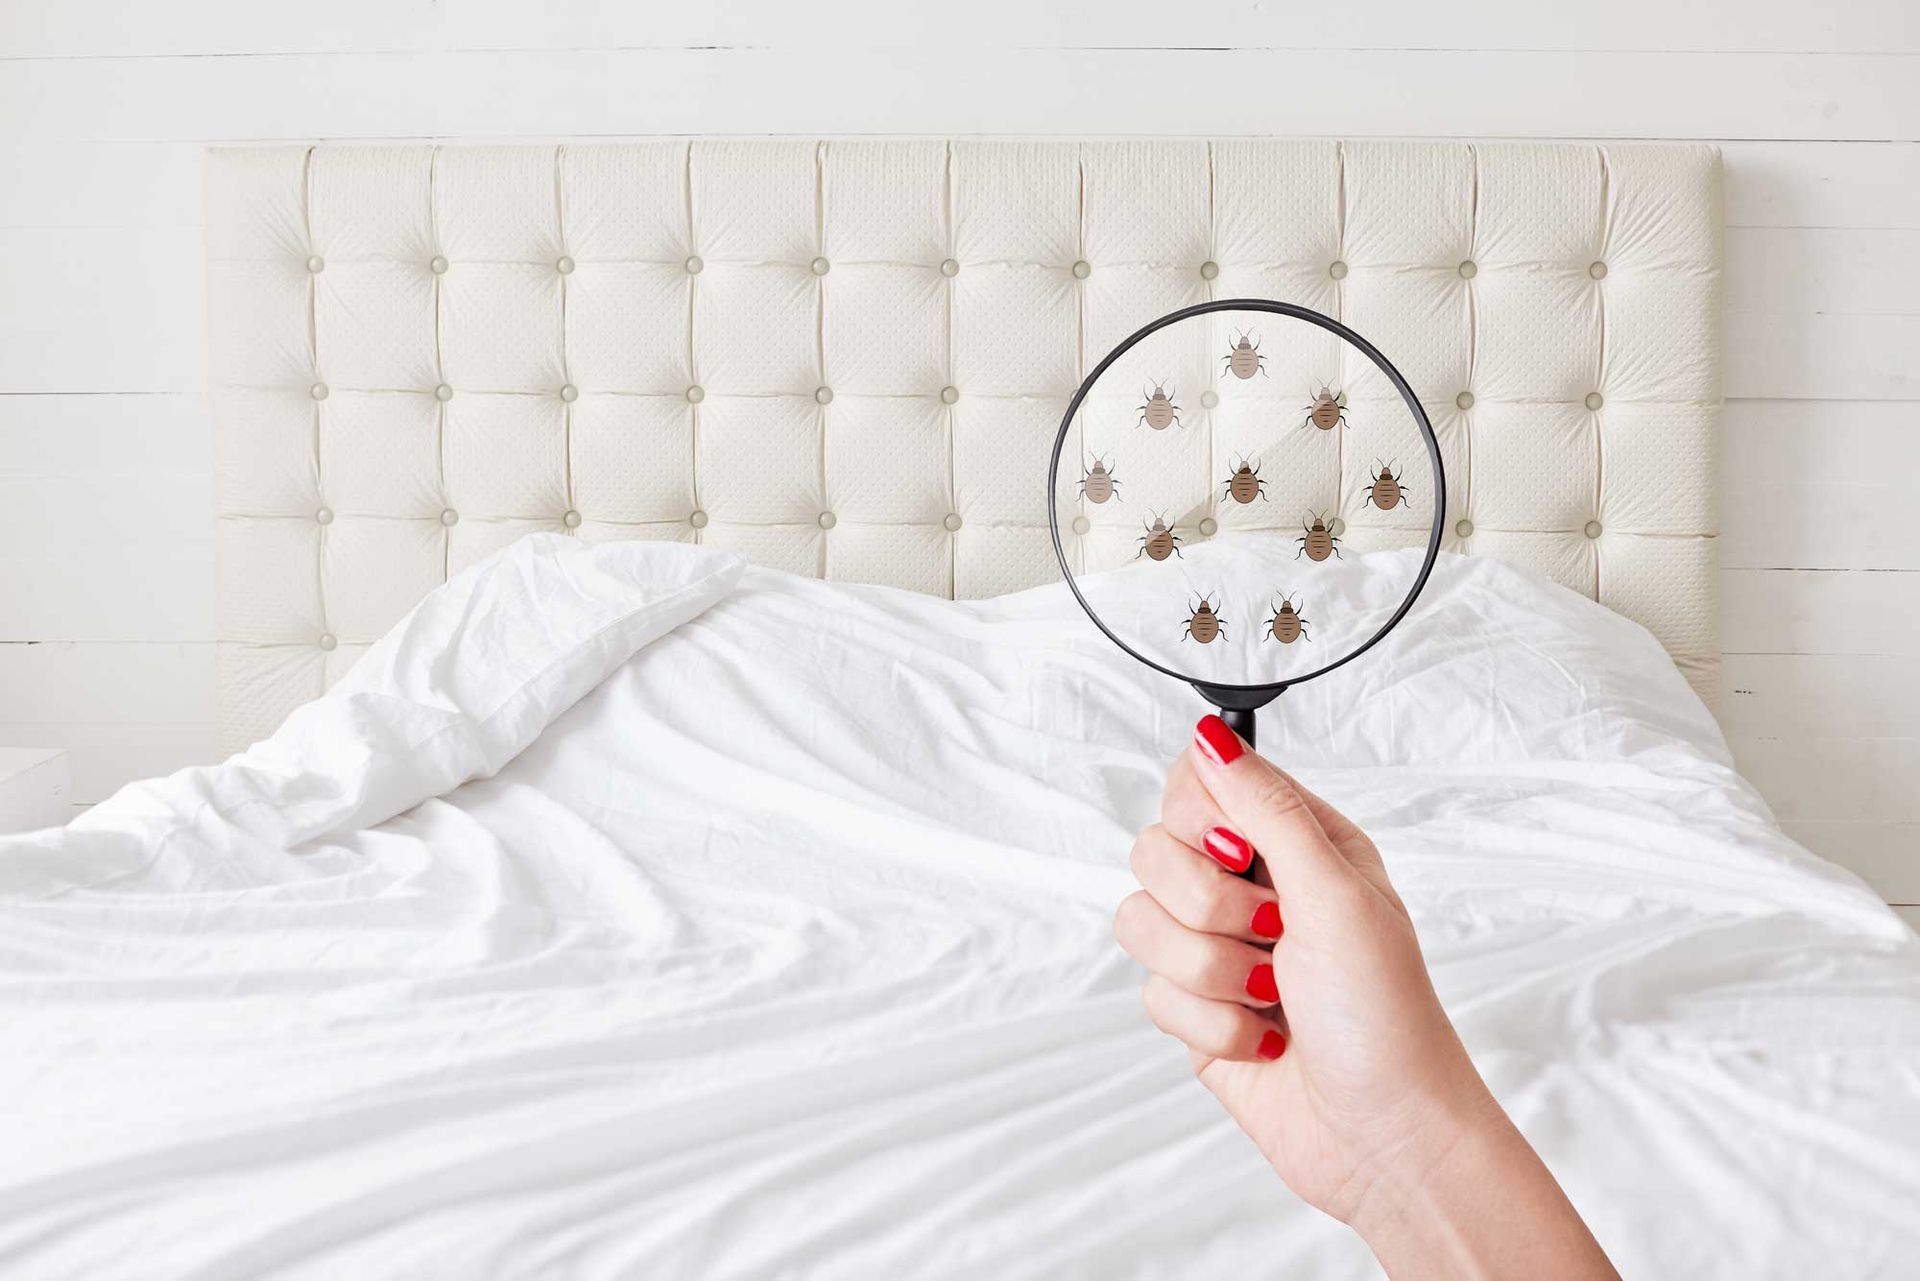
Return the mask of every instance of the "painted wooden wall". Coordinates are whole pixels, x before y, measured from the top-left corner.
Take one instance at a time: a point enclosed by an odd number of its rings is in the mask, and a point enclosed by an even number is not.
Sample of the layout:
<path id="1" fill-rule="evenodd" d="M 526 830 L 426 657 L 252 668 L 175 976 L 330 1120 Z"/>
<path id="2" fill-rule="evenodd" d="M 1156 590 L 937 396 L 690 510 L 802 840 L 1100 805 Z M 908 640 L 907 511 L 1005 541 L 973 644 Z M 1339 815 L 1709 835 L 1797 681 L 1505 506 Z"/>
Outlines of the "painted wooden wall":
<path id="1" fill-rule="evenodd" d="M 208 759 L 212 746 L 213 533 L 210 430 L 202 406 L 199 149 L 210 141 L 413 137 L 532 138 L 667 133 L 1182 134 L 1713 139 L 1728 155 L 1727 403 L 1723 476 L 1724 724 L 1742 763 L 1797 838 L 1868 877 L 1895 903 L 1920 904 L 1920 150 L 1920 5 L 1894 0 L 1823 6 L 1780 0 L 1618 0 L 1574 6 L 1524 0 L 1287 4 L 1272 0 L 979 0 L 949 7 L 866 0 L 798 6 L 779 0 L 670 5 L 492 0 L 347 0 L 297 7 L 238 0 L 10 0 L 0 11 L 0 743 L 72 747 L 79 801 L 97 801 L 126 779 Z"/>

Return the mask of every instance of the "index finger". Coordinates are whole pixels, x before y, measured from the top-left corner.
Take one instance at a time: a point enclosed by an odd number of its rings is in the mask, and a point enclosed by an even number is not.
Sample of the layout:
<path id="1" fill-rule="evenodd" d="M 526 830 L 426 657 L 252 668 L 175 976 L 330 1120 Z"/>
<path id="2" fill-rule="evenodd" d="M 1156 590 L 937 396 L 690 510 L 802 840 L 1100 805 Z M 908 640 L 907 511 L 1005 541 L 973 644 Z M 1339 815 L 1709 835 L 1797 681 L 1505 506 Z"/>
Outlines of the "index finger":
<path id="1" fill-rule="evenodd" d="M 1287 775 L 1257 755 L 1216 716 L 1207 715 L 1196 725 L 1194 745 L 1175 762 L 1163 801 L 1162 825 L 1179 839 L 1199 849 L 1209 828 L 1223 825 L 1253 843 L 1276 884 L 1292 891 L 1348 883 L 1359 874 L 1315 814 L 1316 801 Z"/>

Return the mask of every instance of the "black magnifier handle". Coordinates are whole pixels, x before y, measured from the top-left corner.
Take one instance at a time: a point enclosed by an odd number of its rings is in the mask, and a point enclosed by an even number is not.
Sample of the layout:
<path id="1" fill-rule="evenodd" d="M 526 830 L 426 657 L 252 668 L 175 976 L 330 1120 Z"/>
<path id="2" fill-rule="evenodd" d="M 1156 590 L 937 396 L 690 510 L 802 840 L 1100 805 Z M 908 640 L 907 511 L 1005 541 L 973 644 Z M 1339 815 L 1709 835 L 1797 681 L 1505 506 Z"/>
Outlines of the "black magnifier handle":
<path id="1" fill-rule="evenodd" d="M 1232 708 L 1222 707 L 1219 711 L 1222 721 L 1251 747 L 1256 747 L 1255 727 L 1256 715 L 1255 708 Z"/>

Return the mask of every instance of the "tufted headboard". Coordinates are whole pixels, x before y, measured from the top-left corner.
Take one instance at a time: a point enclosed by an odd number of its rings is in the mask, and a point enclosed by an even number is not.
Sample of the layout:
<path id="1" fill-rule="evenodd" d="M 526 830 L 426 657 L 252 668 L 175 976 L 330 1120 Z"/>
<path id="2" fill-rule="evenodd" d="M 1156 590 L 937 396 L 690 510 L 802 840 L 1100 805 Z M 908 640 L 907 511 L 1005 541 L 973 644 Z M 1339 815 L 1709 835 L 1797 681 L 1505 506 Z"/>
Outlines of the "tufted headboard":
<path id="1" fill-rule="evenodd" d="M 1714 466 L 1719 398 L 1720 157 L 1710 147 L 1295 141 L 657 140 L 583 145 L 239 147 L 211 151 L 206 175 L 211 397 L 219 434 L 221 743 L 230 751 L 268 733 L 448 574 L 533 530 L 707 542 L 795 572 L 972 597 L 1055 579 L 1041 477 L 1061 412 L 1088 365 L 1144 320 L 1210 297 L 1262 296 L 1298 302 L 1345 320 L 1388 353 L 1426 404 L 1448 459 L 1450 549 L 1526 564 L 1646 625 L 1709 698 L 1717 672 Z M 1324 508 L 1361 521 L 1359 472 L 1330 480 Z M 1189 538 L 1213 527 L 1195 512 Z"/>

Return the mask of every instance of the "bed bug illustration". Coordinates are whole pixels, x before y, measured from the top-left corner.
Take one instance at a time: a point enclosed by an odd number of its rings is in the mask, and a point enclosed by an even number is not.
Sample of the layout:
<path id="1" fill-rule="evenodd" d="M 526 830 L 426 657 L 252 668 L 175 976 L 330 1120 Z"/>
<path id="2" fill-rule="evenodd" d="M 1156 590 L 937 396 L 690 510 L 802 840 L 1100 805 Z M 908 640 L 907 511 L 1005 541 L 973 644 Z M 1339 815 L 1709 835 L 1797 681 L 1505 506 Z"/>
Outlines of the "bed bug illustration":
<path id="1" fill-rule="evenodd" d="M 1183 641 L 1189 637 L 1201 644 L 1211 643 L 1216 637 L 1226 639 L 1225 625 L 1210 597 L 1202 597 L 1196 604 L 1190 607 L 1189 617 L 1184 628 Z"/>
<path id="2" fill-rule="evenodd" d="M 1179 545 L 1183 540 L 1169 529 L 1163 518 L 1156 518 L 1139 540 L 1141 545 L 1135 559 L 1144 554 L 1154 561 L 1164 561 L 1171 554 L 1185 555 L 1179 551 Z"/>
<path id="3" fill-rule="evenodd" d="M 1310 624 L 1301 614 L 1289 594 L 1281 598 L 1268 622 L 1266 638 L 1289 644 L 1304 635 L 1311 644 L 1311 638 L 1308 632 Z"/>
<path id="4" fill-rule="evenodd" d="M 1143 388 L 1144 403 L 1138 407 L 1140 418 L 1136 425 L 1143 423 L 1155 430 L 1163 430 L 1170 425 L 1184 425 L 1179 419 L 1179 406 L 1173 402 L 1173 390 L 1156 383 L 1150 394 Z"/>
<path id="5" fill-rule="evenodd" d="M 1265 482 L 1259 478 L 1258 460 L 1247 460 L 1243 458 L 1237 469 L 1231 471 L 1223 487 L 1223 496 L 1231 496 L 1235 502 L 1243 505 L 1253 502 L 1256 496 L 1265 501 Z"/>
<path id="6" fill-rule="evenodd" d="M 1345 423 L 1346 396 L 1344 392 L 1335 392 L 1329 387 L 1323 384 L 1311 403 L 1303 411 L 1306 416 L 1303 426 L 1312 424 L 1325 432 Z"/>
<path id="7" fill-rule="evenodd" d="M 1084 497 L 1095 504 L 1103 504 L 1116 495 L 1120 482 L 1114 478 L 1103 459 L 1096 458 L 1091 467 L 1079 483 Z"/>
<path id="8" fill-rule="evenodd" d="M 1383 510 L 1390 510 L 1402 504 L 1406 499 L 1407 491 L 1400 483 L 1399 475 L 1393 471 L 1391 463 L 1381 465 L 1378 475 L 1362 490 L 1367 494 L 1365 501 Z"/>
<path id="9" fill-rule="evenodd" d="M 1320 515 L 1314 514 L 1310 526 L 1303 521 L 1303 535 L 1296 540 L 1300 545 L 1296 558 L 1303 552 L 1313 561 L 1324 561 L 1330 554 L 1345 559 L 1339 548 L 1339 539 L 1331 533 Z"/>
<path id="10" fill-rule="evenodd" d="M 1230 333 L 1230 351 L 1222 360 L 1226 369 L 1242 380 L 1250 379 L 1256 372 L 1265 374 L 1265 358 L 1258 354 L 1258 341 L 1242 330 L 1236 343 Z"/>

